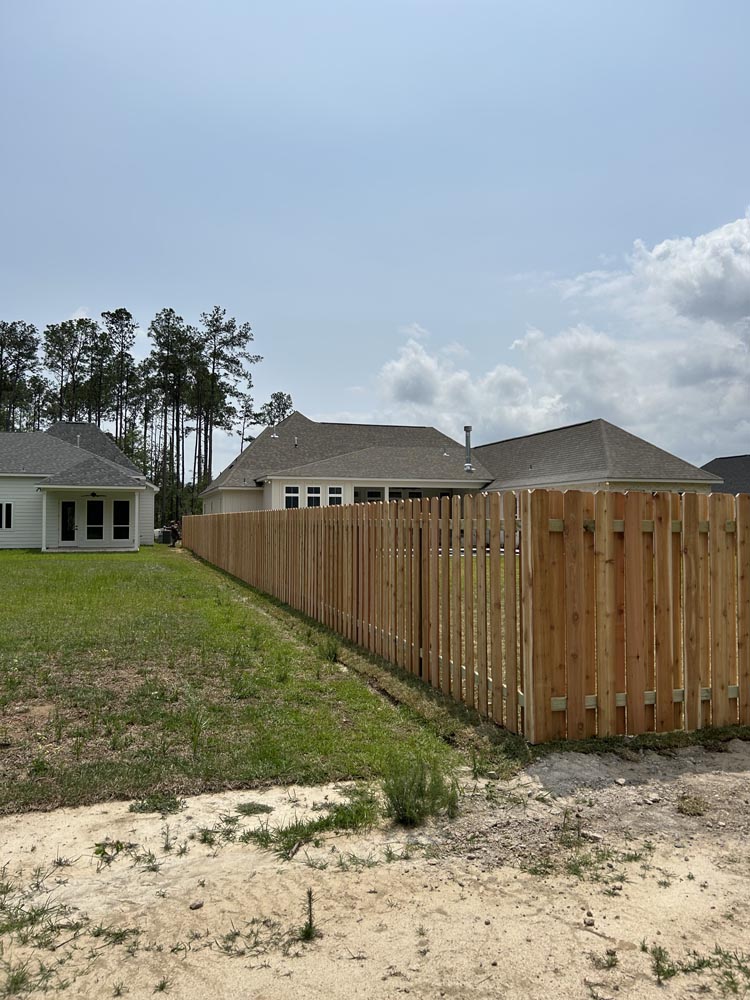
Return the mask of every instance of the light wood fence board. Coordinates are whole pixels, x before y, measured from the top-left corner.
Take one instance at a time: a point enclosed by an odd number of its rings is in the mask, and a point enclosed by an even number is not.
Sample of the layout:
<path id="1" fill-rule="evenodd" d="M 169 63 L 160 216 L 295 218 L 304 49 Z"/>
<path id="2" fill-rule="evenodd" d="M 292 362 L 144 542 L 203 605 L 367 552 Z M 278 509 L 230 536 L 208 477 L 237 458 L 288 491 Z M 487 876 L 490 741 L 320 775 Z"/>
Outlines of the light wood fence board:
<path id="1" fill-rule="evenodd" d="M 702 604 L 704 583 L 701 578 L 705 570 L 701 549 L 702 538 L 699 532 L 699 517 L 698 495 L 688 492 L 683 499 L 681 516 L 682 524 L 683 596 L 683 633 L 684 655 L 683 659 L 685 724 L 687 729 L 698 729 L 701 725 L 701 667 L 702 631 L 705 627 Z"/>
<path id="2" fill-rule="evenodd" d="M 750 725 L 750 495 L 744 494 L 736 498 L 737 573 L 738 581 L 738 675 L 739 699 L 739 724 Z"/>
<path id="3" fill-rule="evenodd" d="M 476 561 L 475 565 L 476 581 L 476 651 L 477 687 L 477 709 L 482 716 L 488 717 L 488 676 L 487 631 L 486 542 L 487 525 L 486 520 L 486 494 L 479 494 L 475 501 L 476 547 Z"/>
<path id="4" fill-rule="evenodd" d="M 441 609 L 440 618 L 442 627 L 440 649 L 440 689 L 448 695 L 451 691 L 451 567 L 450 534 L 451 529 L 450 520 L 450 498 L 444 495 L 440 502 L 440 542 L 441 564 Z"/>
<path id="5" fill-rule="evenodd" d="M 461 553 L 461 498 L 455 495 L 451 502 L 451 660 L 451 689 L 454 699 L 463 701 L 462 668 L 463 659 L 462 646 L 463 618 L 461 596 L 462 592 L 461 575 L 462 566 Z"/>
<path id="6" fill-rule="evenodd" d="M 616 618 L 617 614 L 614 539 L 614 497 L 606 492 L 600 491 L 595 494 L 596 597 L 595 604 L 596 628 L 597 697 L 597 731 L 599 736 L 615 735 L 617 727 L 616 704 Z"/>
<path id="7" fill-rule="evenodd" d="M 463 539 L 464 561 L 463 597 L 464 603 L 464 656 L 465 674 L 464 678 L 465 702 L 471 708 L 475 708 L 475 653 L 474 578 L 473 533 L 474 518 L 473 507 L 474 501 L 472 495 L 465 495 L 463 505 L 464 534 Z"/>
<path id="8" fill-rule="evenodd" d="M 429 614 L 430 650 L 429 662 L 430 666 L 430 682 L 433 687 L 438 687 L 440 683 L 440 603 L 439 584 L 440 578 L 439 541 L 439 519 L 440 515 L 439 498 L 434 497 L 429 500 L 429 549 L 430 553 L 429 566 L 430 588 Z"/>
<path id="9" fill-rule="evenodd" d="M 580 739 L 585 737 L 587 681 L 586 656 L 588 651 L 585 640 L 585 604 L 586 600 L 585 581 L 583 509 L 583 496 L 578 490 L 564 493 L 564 511 L 565 579 L 566 601 L 565 617 L 567 692 L 567 734 L 569 739 Z"/>
<path id="10" fill-rule="evenodd" d="M 503 638 L 502 621 L 503 599 L 503 572 L 501 546 L 502 500 L 500 493 L 494 492 L 489 495 L 490 522 L 489 576 L 490 582 L 490 670 L 492 684 L 492 720 L 499 725 L 503 724 Z"/>
<path id="11" fill-rule="evenodd" d="M 655 686 L 656 694 L 655 727 L 657 732 L 671 731 L 674 716 L 673 705 L 673 664 L 674 660 L 673 639 L 673 620 L 672 603 L 673 595 L 672 572 L 672 532 L 671 499 L 668 493 L 659 492 L 654 497 L 654 587 L 655 609 Z"/>
<path id="12" fill-rule="evenodd" d="M 729 685 L 735 682 L 737 665 L 736 654 L 736 591 L 732 583 L 735 576 L 734 553 L 734 534 L 726 531 L 726 522 L 734 518 L 734 498 L 727 494 L 712 494 L 709 498 L 709 513 L 710 607 L 711 653 L 712 674 L 711 695 L 713 725 L 718 726 L 732 725 L 736 720 L 736 701 L 729 696 Z"/>

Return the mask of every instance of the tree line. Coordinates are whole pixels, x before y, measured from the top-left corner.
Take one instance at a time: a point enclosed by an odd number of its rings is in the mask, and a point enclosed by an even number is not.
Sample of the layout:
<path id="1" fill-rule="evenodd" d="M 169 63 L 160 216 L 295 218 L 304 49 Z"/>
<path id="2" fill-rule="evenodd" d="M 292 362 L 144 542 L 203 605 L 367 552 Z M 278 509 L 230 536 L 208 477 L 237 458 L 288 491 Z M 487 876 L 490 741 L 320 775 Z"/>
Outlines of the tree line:
<path id="1" fill-rule="evenodd" d="M 191 325 L 169 307 L 158 311 L 146 329 L 151 348 L 144 360 L 137 361 L 133 352 L 139 324 L 125 307 L 103 312 L 100 320 L 84 317 L 47 325 L 41 333 L 31 322 L 0 320 L 0 431 L 39 431 L 53 421 L 88 421 L 110 432 L 119 446 L 159 489 L 156 517 L 160 524 L 199 509 L 198 494 L 211 480 L 214 435 L 217 430 L 238 434 L 242 448 L 256 425 L 277 423 L 292 411 L 291 395 L 276 391 L 262 407 L 254 405 L 252 369 L 263 358 L 252 352 L 253 336 L 250 324 L 239 322 L 219 306 L 201 314 L 198 325 Z"/>

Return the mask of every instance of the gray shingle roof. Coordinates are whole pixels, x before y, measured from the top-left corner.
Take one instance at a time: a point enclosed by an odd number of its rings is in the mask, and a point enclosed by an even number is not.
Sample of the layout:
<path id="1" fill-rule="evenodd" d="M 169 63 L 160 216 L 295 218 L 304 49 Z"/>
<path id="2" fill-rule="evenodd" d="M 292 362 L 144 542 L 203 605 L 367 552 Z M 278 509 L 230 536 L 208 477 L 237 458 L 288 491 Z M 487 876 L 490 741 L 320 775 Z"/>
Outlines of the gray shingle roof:
<path id="1" fill-rule="evenodd" d="M 0 432 L 0 475 L 32 475 L 46 478 L 41 485 L 48 486 L 99 487 L 127 486 L 134 488 L 145 485 L 145 476 L 111 443 L 124 462 L 111 460 L 111 451 L 105 443 L 99 447 L 108 455 L 97 455 L 82 446 L 85 432 L 81 433 L 81 447 L 49 432 Z M 96 442 L 100 439 L 110 440 L 94 426 L 95 435 L 87 434 L 88 441 Z M 62 426 L 83 428 L 90 425 L 72 424 Z"/>
<path id="2" fill-rule="evenodd" d="M 423 427 L 315 422 L 300 413 L 294 413 L 274 428 L 265 430 L 204 490 L 204 495 L 222 488 L 253 487 L 255 483 L 273 477 L 293 475 L 302 478 L 323 477 L 386 479 L 423 479 L 445 481 L 464 481 L 474 484 L 485 484 L 493 477 L 474 461 L 475 473 L 464 473 L 463 447 L 433 427 Z"/>
<path id="3" fill-rule="evenodd" d="M 337 478 L 386 479 L 392 482 L 399 480 L 414 481 L 466 482 L 474 485 L 488 482 L 489 474 L 475 465 L 473 473 L 464 472 L 464 449 L 454 442 L 452 447 L 370 447 L 294 468 L 284 470 L 284 477 L 316 478 L 325 479 Z"/>
<path id="4" fill-rule="evenodd" d="M 105 459 L 83 452 L 86 457 L 82 458 L 78 463 L 44 480 L 41 485 L 60 487 L 64 486 L 119 487 L 126 487 L 132 489 L 145 488 L 145 478 L 134 474 L 123 468 Z M 82 449 L 78 451 L 80 459 Z"/>
<path id="5" fill-rule="evenodd" d="M 80 461 L 81 453 L 79 449 L 42 432 L 14 433 L 2 432 L 0 436 L 0 474 L 25 474 L 48 475 L 58 473 Z"/>
<path id="6" fill-rule="evenodd" d="M 122 452 L 113 439 L 94 424 L 79 422 L 56 422 L 44 432 L 75 446 L 80 442 L 80 447 L 93 454 L 118 464 L 137 474 L 142 474 L 135 464 Z"/>
<path id="7" fill-rule="evenodd" d="M 719 483 L 717 477 L 604 420 L 599 419 L 476 447 L 475 456 L 494 474 L 490 489 L 509 489 L 553 485 L 613 481 L 651 482 Z"/>
<path id="8" fill-rule="evenodd" d="M 723 485 L 715 487 L 717 492 L 725 492 L 733 494 L 744 493 L 750 493 L 750 455 L 738 455 L 736 456 L 717 457 L 702 467 L 706 471 L 723 478 Z"/>

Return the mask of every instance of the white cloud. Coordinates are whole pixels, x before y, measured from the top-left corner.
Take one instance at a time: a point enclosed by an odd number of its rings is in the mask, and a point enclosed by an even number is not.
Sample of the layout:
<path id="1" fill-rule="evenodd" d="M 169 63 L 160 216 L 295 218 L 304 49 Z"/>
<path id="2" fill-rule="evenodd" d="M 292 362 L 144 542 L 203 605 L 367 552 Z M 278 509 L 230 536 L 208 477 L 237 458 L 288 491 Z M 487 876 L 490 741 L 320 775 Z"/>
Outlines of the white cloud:
<path id="1" fill-rule="evenodd" d="M 410 335 L 395 357 L 383 365 L 378 380 L 381 419 L 432 423 L 459 438 L 464 422 L 473 423 L 477 443 L 601 416 L 696 463 L 718 455 L 750 451 L 750 215 L 697 237 L 666 240 L 651 249 L 637 241 L 625 267 L 615 270 L 596 270 L 557 284 L 565 303 L 573 307 L 579 321 L 551 335 L 533 327 L 511 345 L 513 365 L 501 363 L 479 374 L 470 370 L 470 359 L 448 350 L 429 349 L 423 336 Z"/>

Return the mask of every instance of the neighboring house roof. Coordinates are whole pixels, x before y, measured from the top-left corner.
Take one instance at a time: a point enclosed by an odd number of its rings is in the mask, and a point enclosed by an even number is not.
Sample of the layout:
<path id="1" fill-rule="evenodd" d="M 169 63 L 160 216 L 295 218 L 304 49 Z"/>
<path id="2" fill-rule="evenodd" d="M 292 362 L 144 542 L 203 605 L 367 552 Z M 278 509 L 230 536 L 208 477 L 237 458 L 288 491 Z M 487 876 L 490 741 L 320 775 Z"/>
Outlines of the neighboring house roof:
<path id="1" fill-rule="evenodd" d="M 719 477 L 695 466 L 602 419 L 582 423 L 476 447 L 473 454 L 492 472 L 494 479 L 489 489 L 507 489 L 605 482 L 683 483 L 708 484 L 721 483 Z"/>
<path id="2" fill-rule="evenodd" d="M 717 492 L 725 492 L 733 494 L 744 493 L 750 493 L 750 455 L 738 455 L 734 456 L 718 457 L 701 467 L 706 471 L 723 478 L 723 485 L 717 488 Z"/>
<path id="3" fill-rule="evenodd" d="M 47 429 L 45 433 L 56 437 L 74 446 L 79 446 L 89 452 L 100 457 L 116 463 L 142 476 L 142 471 L 122 452 L 113 439 L 94 424 L 79 422 L 56 422 Z"/>
<path id="4" fill-rule="evenodd" d="M 58 425 L 53 428 L 66 427 L 63 438 L 58 433 L 42 432 L 0 432 L 0 475 L 30 475 L 46 477 L 39 486 L 106 487 L 122 486 L 137 489 L 147 485 L 143 474 L 100 429 L 92 425 L 76 424 Z M 81 446 L 69 442 L 70 434 L 66 428 L 78 428 L 74 434 L 80 434 Z M 84 438 L 92 448 L 83 447 Z"/>
<path id="5" fill-rule="evenodd" d="M 484 484 L 493 477 L 474 460 L 474 472 L 464 472 L 464 447 L 434 428 L 426 427 L 316 422 L 296 412 L 275 427 L 265 429 L 203 492 L 202 496 L 224 488 L 252 488 L 259 482 L 278 477 L 404 480 L 422 480 Z"/>

